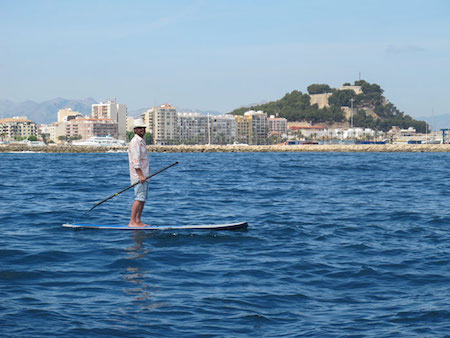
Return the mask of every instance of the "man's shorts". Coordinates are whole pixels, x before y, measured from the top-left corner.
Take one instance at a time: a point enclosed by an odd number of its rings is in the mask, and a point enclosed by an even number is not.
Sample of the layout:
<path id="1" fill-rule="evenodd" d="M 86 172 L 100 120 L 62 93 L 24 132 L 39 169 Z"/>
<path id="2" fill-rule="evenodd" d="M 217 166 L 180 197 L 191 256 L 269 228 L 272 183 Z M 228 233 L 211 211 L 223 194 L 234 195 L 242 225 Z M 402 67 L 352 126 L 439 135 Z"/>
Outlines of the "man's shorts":
<path id="1" fill-rule="evenodd" d="M 145 202 L 147 197 L 148 186 L 148 182 L 147 181 L 143 183 L 139 183 L 136 185 L 134 187 L 135 200 Z"/>

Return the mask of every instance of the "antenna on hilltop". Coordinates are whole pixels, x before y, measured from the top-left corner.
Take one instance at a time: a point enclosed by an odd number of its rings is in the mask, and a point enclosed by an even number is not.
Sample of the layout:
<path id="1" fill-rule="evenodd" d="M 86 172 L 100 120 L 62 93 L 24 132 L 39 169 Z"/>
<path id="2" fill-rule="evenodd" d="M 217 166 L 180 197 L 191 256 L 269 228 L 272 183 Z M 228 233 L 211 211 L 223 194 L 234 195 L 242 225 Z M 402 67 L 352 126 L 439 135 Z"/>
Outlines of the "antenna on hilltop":
<path id="1" fill-rule="evenodd" d="M 359 72 L 359 81 L 361 81 L 361 72 Z"/>

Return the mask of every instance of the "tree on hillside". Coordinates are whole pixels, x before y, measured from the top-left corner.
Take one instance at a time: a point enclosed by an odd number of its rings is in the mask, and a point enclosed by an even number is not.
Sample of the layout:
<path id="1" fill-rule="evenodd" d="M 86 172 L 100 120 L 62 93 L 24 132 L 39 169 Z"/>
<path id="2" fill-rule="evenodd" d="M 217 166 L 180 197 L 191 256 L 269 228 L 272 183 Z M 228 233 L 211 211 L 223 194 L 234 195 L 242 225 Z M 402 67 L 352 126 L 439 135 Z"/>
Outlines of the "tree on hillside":
<path id="1" fill-rule="evenodd" d="M 331 93 L 332 91 L 332 89 L 326 84 L 311 84 L 311 85 L 307 87 L 307 90 L 310 95 L 317 94 Z"/>
<path id="2" fill-rule="evenodd" d="M 357 95 L 353 90 L 336 90 L 331 88 L 325 84 L 313 84 L 308 87 L 308 93 L 312 95 L 314 94 L 330 92 L 332 93 L 328 101 L 331 107 L 319 109 L 317 104 L 311 105 L 309 95 L 297 90 L 285 94 L 281 99 L 264 104 L 239 108 L 228 114 L 238 115 L 242 115 L 249 110 L 261 110 L 270 115 L 277 115 L 285 118 L 289 121 L 307 121 L 311 123 L 332 123 L 346 121 L 341 106 L 350 107 L 353 99 L 353 105 L 358 111 L 354 116 L 354 125 L 361 127 L 369 127 L 378 130 L 388 131 L 393 126 L 398 126 L 402 128 L 414 127 L 419 132 L 425 132 L 428 127 L 426 123 L 422 121 L 417 121 L 400 111 L 391 103 L 387 103 L 383 95 L 383 91 L 378 84 L 371 84 L 363 80 L 353 82 L 357 86 L 361 86 L 362 94 Z M 372 116 L 367 114 L 366 109 L 361 108 L 369 108 L 374 111 L 377 117 Z M 343 84 L 349 86 L 349 83 Z"/>
<path id="3" fill-rule="evenodd" d="M 265 104 L 248 107 L 242 107 L 235 110 L 229 113 L 235 115 L 243 115 L 246 111 L 253 110 L 261 110 L 270 115 L 274 115 L 279 114 L 280 117 L 284 117 L 291 121 L 297 121 L 297 118 L 301 117 L 302 113 L 310 106 L 310 96 L 299 91 L 295 90 L 290 93 L 285 94 L 280 100 L 275 101 Z"/>
<path id="4" fill-rule="evenodd" d="M 381 95 L 383 94 L 383 90 L 381 88 L 378 84 L 371 84 L 363 80 L 358 80 L 360 81 L 355 81 L 354 84 L 356 86 L 361 86 L 361 88 L 364 94 L 375 93 L 377 93 Z"/>
<path id="5" fill-rule="evenodd" d="M 338 90 L 330 96 L 328 101 L 331 106 L 339 107 L 343 106 L 347 106 L 350 107 L 351 105 L 351 98 L 355 99 L 356 95 L 354 91 L 352 90 Z"/>
<path id="6" fill-rule="evenodd" d="M 369 127 L 367 126 L 373 127 L 374 125 L 374 120 L 372 116 L 368 115 L 367 114 L 365 110 L 359 109 L 358 109 L 356 113 L 353 117 L 353 123 L 354 127 Z"/>

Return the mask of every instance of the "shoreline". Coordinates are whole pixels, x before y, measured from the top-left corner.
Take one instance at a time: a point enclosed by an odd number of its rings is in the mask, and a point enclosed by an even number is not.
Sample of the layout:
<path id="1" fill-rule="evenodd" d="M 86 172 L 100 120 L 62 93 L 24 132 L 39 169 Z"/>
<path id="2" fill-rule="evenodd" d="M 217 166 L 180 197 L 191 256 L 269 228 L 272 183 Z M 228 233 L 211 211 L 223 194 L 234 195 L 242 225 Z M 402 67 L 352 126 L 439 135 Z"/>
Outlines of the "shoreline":
<path id="1" fill-rule="evenodd" d="M 152 145 L 147 147 L 148 152 L 153 153 L 190 153 L 213 152 L 450 152 L 450 144 L 393 144 L 377 145 L 373 144 L 361 145 L 350 145 L 286 145 L 232 146 L 210 145 L 190 145 L 158 146 Z M 118 152 L 126 152 L 129 147 L 104 147 L 82 146 L 37 146 L 33 147 L 25 145 L 2 145 L 0 148 L 0 153 L 23 152 L 62 153 L 95 153 Z"/>

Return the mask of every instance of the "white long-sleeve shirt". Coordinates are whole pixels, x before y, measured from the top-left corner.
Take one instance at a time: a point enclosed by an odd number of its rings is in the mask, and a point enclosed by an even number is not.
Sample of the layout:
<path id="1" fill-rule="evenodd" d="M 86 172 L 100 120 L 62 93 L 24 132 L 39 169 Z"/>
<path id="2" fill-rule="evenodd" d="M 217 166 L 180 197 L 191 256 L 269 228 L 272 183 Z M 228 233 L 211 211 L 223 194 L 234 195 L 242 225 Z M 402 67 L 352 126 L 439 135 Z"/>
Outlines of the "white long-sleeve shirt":
<path id="1" fill-rule="evenodd" d="M 133 185 L 138 179 L 139 181 L 139 176 L 136 171 L 139 167 L 142 171 L 145 177 L 147 177 L 150 175 L 150 171 L 148 155 L 145 140 L 138 135 L 136 133 L 132 140 L 130 141 L 128 150 L 129 164 L 130 180 Z"/>

